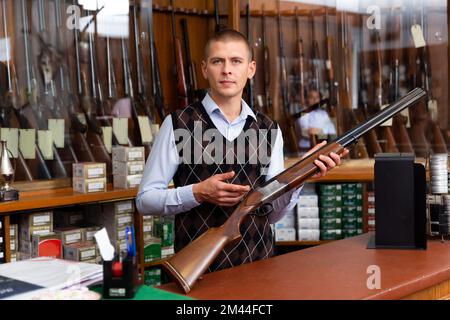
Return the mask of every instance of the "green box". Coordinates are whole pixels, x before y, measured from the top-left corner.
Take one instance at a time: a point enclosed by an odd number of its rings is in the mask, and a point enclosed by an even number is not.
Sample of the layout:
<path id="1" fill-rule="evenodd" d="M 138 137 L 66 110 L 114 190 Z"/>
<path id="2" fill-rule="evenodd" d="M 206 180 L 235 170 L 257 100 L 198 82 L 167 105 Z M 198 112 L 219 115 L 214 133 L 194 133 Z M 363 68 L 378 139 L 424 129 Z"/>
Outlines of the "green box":
<path id="1" fill-rule="evenodd" d="M 363 233 L 363 230 L 361 229 L 347 229 L 342 231 L 343 237 L 343 238 L 347 238 L 352 237 L 359 235 Z"/>
<path id="2" fill-rule="evenodd" d="M 331 196 L 342 195 L 342 185 L 340 184 L 320 184 L 319 190 L 321 196 Z"/>
<path id="3" fill-rule="evenodd" d="M 362 194 L 363 188 L 363 187 L 362 183 L 349 183 L 347 184 L 343 184 L 342 187 L 342 195 L 347 195 Z"/>
<path id="4" fill-rule="evenodd" d="M 342 209 L 342 218 L 361 218 L 363 215 L 363 207 L 361 206 L 343 206 Z"/>
<path id="5" fill-rule="evenodd" d="M 152 262 L 152 261 L 161 259 L 161 239 L 159 238 L 152 238 L 151 240 L 145 243 L 144 244 L 144 263 Z"/>
<path id="6" fill-rule="evenodd" d="M 321 218 L 342 218 L 342 208 L 340 207 L 320 207 L 319 211 L 320 217 Z"/>
<path id="7" fill-rule="evenodd" d="M 341 229 L 342 227 L 342 220 L 339 218 L 323 218 L 325 219 L 320 219 L 320 229 L 325 230 Z"/>
<path id="8" fill-rule="evenodd" d="M 164 247 L 168 247 L 173 245 L 174 243 L 173 226 L 173 221 L 162 219 L 164 220 L 159 220 L 154 222 L 155 234 L 155 236 L 161 238 L 161 246 Z"/>
<path id="9" fill-rule="evenodd" d="M 362 229 L 363 227 L 363 219 L 361 218 L 343 218 L 342 221 L 342 228 L 351 230 L 352 229 Z"/>
<path id="10" fill-rule="evenodd" d="M 362 206 L 362 202 L 363 202 L 362 198 L 362 194 L 348 194 L 342 196 L 342 205 L 345 206 Z"/>
<path id="11" fill-rule="evenodd" d="M 342 230 L 340 229 L 336 229 L 334 230 L 321 230 L 320 233 L 320 239 L 323 240 L 337 240 L 342 239 Z"/>
<path id="12" fill-rule="evenodd" d="M 151 268 L 144 270 L 144 281 L 145 285 L 150 286 L 154 286 L 161 285 L 161 269 L 158 267 L 153 267 L 155 268 Z"/>
<path id="13" fill-rule="evenodd" d="M 342 196 L 321 196 L 320 199 L 320 207 L 341 207 L 342 205 Z"/>

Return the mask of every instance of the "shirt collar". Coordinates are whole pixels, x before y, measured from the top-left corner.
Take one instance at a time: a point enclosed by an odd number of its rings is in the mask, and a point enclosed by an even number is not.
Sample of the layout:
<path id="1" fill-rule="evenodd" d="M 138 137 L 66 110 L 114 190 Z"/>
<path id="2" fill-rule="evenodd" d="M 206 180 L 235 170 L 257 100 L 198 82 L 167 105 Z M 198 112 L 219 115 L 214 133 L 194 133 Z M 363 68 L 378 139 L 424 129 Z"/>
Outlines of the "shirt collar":
<path id="1" fill-rule="evenodd" d="M 214 112 L 219 112 L 223 115 L 225 116 L 222 111 L 219 107 L 214 101 L 209 94 L 210 93 L 207 93 L 202 101 L 202 103 L 205 109 L 209 116 Z M 241 99 L 242 103 L 242 108 L 240 116 L 243 119 L 247 119 L 248 115 L 249 116 L 253 117 L 256 121 L 256 116 L 249 106 L 247 104 L 243 99 Z"/>

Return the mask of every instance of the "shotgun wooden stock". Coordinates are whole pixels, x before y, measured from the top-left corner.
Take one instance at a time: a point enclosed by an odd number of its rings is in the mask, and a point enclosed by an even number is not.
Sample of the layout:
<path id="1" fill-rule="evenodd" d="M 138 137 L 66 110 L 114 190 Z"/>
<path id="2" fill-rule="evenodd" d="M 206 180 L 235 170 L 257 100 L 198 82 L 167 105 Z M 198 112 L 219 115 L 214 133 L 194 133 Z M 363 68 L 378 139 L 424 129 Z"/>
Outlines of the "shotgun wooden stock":
<path id="1" fill-rule="evenodd" d="M 314 162 L 321 155 L 328 155 L 332 152 L 340 155 L 346 147 L 357 142 L 360 137 L 389 119 L 402 110 L 414 104 L 427 94 L 421 89 L 416 88 L 407 95 L 378 113 L 370 119 L 354 128 L 338 138 L 309 155 L 271 179 L 256 189 L 250 191 L 223 225 L 219 227 L 209 229 L 199 237 L 162 264 L 163 267 L 184 292 L 188 293 L 193 287 L 197 280 L 206 270 L 225 246 L 241 239 L 240 226 L 244 219 L 251 214 L 260 214 L 256 210 L 262 206 L 271 206 L 271 202 L 290 190 L 298 187 L 319 170 Z"/>

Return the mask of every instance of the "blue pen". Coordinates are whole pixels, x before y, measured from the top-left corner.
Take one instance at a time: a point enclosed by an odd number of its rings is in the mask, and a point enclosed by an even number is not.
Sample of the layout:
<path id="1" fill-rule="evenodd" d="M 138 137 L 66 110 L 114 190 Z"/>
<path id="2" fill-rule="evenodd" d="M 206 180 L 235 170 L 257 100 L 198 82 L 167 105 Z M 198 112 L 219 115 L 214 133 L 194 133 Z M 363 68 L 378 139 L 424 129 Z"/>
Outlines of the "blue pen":
<path id="1" fill-rule="evenodd" d="M 132 257 L 136 256 L 136 248 L 135 233 L 134 228 L 133 226 L 129 227 L 127 225 L 126 230 L 127 250 L 127 255 L 128 257 Z"/>

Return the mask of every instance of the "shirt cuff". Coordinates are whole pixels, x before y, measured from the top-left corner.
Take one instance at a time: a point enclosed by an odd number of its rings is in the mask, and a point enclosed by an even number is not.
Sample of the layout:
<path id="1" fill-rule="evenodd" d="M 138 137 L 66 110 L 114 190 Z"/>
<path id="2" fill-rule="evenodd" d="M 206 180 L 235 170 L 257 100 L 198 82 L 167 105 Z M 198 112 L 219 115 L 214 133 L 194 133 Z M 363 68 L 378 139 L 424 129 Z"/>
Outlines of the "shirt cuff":
<path id="1" fill-rule="evenodd" d="M 177 188 L 177 190 L 179 194 L 180 204 L 182 204 L 184 212 L 191 209 L 201 204 L 196 200 L 194 195 L 193 192 L 193 184 L 192 184 Z"/>

